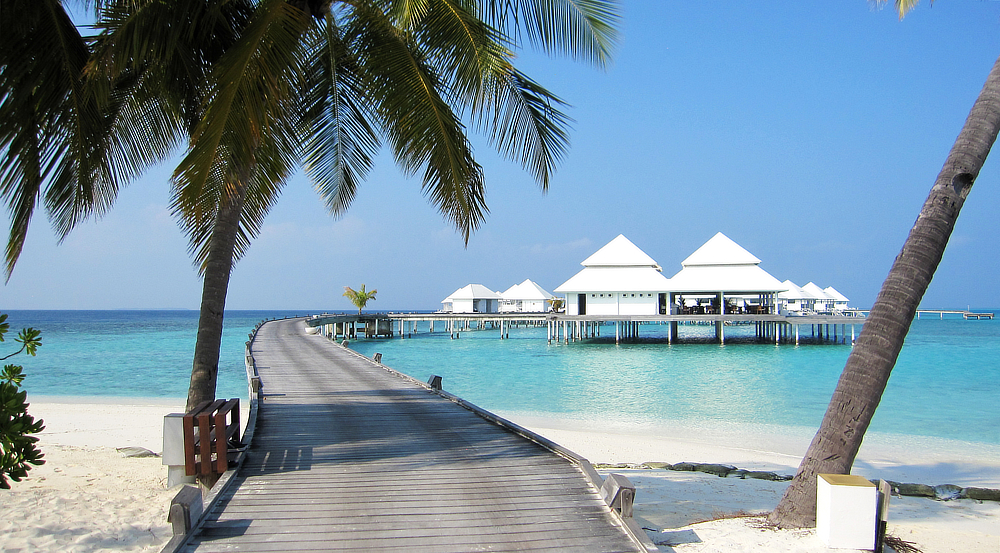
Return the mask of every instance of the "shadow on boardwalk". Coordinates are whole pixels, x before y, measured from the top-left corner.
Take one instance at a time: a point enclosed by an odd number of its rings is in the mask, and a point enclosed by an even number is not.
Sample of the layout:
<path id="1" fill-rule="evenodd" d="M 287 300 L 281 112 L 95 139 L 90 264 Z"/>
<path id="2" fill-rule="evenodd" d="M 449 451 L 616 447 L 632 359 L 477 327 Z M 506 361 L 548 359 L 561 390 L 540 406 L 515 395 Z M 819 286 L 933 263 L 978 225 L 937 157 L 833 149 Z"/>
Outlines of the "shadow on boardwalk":
<path id="1" fill-rule="evenodd" d="M 640 551 L 579 466 L 533 442 L 512 433 L 420 385 L 319 336 L 305 334 L 301 320 L 271 321 L 260 328 L 252 349 L 265 391 L 252 446 L 234 482 L 208 515 L 199 533 L 190 540 L 185 551 L 435 551 Z"/>

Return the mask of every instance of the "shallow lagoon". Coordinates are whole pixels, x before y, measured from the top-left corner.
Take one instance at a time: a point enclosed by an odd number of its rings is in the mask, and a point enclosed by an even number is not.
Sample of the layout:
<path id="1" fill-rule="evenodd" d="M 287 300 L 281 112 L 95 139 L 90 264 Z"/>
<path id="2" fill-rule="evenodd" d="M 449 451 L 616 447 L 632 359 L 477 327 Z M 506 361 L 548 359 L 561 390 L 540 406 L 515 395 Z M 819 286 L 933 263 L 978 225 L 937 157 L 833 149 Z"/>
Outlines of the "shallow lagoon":
<path id="1" fill-rule="evenodd" d="M 490 410 L 635 425 L 654 425 L 666 420 L 695 425 L 817 427 L 850 351 L 850 345 L 801 345 L 688 343 L 668 345 L 656 339 L 656 326 L 643 326 L 641 335 L 652 340 L 635 344 L 594 343 L 546 344 L 544 328 L 512 328 L 509 340 L 499 340 L 499 330 L 469 331 L 452 341 L 447 333 L 426 334 L 426 322 L 412 339 L 355 340 L 350 346 L 365 355 L 381 352 L 385 364 L 425 381 L 431 374 L 442 375 L 446 389 Z M 10 314 L 12 334 L 25 325 L 43 330 L 43 346 L 35 358 L 20 356 L 14 360 L 27 368 L 26 386 L 31 396 L 185 397 L 197 322 L 196 311 L 15 311 Z M 872 432 L 945 438 L 1000 445 L 1000 321 L 927 318 L 915 321 L 871 427 Z M 256 321 L 298 313 L 266 311 L 228 311 L 217 395 L 244 398 L 246 389 L 243 365 L 244 342 Z M 603 334 L 614 336 L 613 327 L 605 327 Z M 695 327 L 684 327 L 682 333 L 700 331 Z"/>

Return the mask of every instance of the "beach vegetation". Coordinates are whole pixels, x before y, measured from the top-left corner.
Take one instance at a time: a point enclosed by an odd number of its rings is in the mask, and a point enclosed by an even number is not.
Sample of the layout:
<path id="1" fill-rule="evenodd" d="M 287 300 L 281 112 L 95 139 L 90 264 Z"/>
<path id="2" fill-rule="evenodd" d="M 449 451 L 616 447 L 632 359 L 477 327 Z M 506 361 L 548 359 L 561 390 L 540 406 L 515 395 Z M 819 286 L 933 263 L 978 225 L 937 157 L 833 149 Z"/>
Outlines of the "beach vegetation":
<path id="1" fill-rule="evenodd" d="M 782 527 L 809 527 L 815 525 L 817 474 L 849 474 L 868 427 L 877 408 L 920 302 L 939 264 L 960 212 L 1000 130 L 1000 58 L 992 69 L 935 181 L 921 210 L 886 278 L 849 356 L 823 419 L 790 485 L 770 517 L 771 522 Z M 895 4 L 901 18 L 918 2 L 897 0 Z"/>
<path id="2" fill-rule="evenodd" d="M 28 413 L 27 392 L 20 388 L 25 377 L 21 365 L 6 364 L 0 373 L 0 489 L 11 489 L 10 481 L 18 482 L 25 478 L 33 466 L 44 464 L 43 454 L 37 447 L 38 438 L 34 435 L 45 429 L 42 419 L 36 420 Z M 33 356 L 41 345 L 40 330 L 25 327 L 14 340 L 22 345 L 15 351 L 0 358 L 1 362 L 21 353 Z M 7 314 L 0 314 L 0 342 L 4 342 L 4 336 L 9 330 L 9 323 L 6 322 Z"/>
<path id="3" fill-rule="evenodd" d="M 227 291 L 233 264 L 244 255 L 284 186 L 301 167 L 333 216 L 345 214 L 383 147 L 390 149 L 403 174 L 419 177 L 423 192 L 466 241 L 487 217 L 485 173 L 474 157 L 468 127 L 479 129 L 503 156 L 523 166 L 545 192 L 556 166 L 567 150 L 569 121 L 563 101 L 514 65 L 518 51 L 528 46 L 605 67 L 617 40 L 618 5 L 614 0 L 429 1 L 233 0 L 158 0 L 82 2 L 95 8 L 97 37 L 82 37 L 58 0 L 11 0 L 0 34 L 0 128 L 0 194 L 12 207 L 12 228 L 7 248 L 7 277 L 14 268 L 38 197 L 62 236 L 82 220 L 109 208 L 121 187 L 183 146 L 183 155 L 170 180 L 173 210 L 204 281 L 187 407 L 214 399 Z"/>
<path id="4" fill-rule="evenodd" d="M 362 284 L 359 290 L 355 290 L 348 286 L 343 287 L 345 290 L 343 295 L 348 298 L 358 309 L 359 316 L 368 302 L 376 300 L 377 290 L 366 291 L 365 284 Z"/>

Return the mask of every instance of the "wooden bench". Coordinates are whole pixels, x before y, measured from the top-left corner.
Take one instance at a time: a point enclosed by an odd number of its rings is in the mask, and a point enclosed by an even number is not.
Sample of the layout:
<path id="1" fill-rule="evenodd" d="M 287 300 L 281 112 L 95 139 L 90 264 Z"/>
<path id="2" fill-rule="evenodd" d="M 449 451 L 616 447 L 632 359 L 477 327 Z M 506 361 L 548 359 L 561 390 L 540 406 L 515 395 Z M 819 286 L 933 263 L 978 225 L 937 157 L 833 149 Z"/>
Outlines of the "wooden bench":
<path id="1" fill-rule="evenodd" d="M 230 450 L 234 451 L 240 447 L 239 398 L 227 400 L 221 399 L 210 402 L 203 402 L 184 415 L 183 422 L 185 461 L 185 471 L 187 476 L 195 476 L 224 473 L 229 468 L 229 456 Z"/>

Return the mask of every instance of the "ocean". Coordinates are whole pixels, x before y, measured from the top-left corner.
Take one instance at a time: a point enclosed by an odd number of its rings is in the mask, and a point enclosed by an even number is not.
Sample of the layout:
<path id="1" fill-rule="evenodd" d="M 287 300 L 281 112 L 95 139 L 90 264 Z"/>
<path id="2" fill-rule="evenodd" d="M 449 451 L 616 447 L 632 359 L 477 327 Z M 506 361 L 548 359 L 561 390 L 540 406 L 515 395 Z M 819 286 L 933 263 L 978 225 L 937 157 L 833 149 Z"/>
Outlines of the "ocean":
<path id="1" fill-rule="evenodd" d="M 815 428 L 820 422 L 852 346 L 825 344 L 782 345 L 741 343 L 687 343 L 668 345 L 655 338 L 656 326 L 644 326 L 640 334 L 648 339 L 635 344 L 615 344 L 611 341 L 546 344 L 544 328 L 513 328 L 509 340 L 499 340 L 499 330 L 468 331 L 453 341 L 446 332 L 427 333 L 426 322 L 411 339 L 354 340 L 350 347 L 367 356 L 382 352 L 382 363 L 424 381 L 432 374 L 442 376 L 445 389 L 486 409 L 508 413 L 633 424 L 680 421 L 696 426 L 725 424 Z M 15 350 L 14 336 L 22 326 L 41 329 L 43 345 L 35 358 L 21 355 L 6 361 L 24 365 L 29 399 L 55 396 L 184 398 L 188 384 L 198 316 L 196 311 L 10 311 L 11 332 L 0 346 L 0 356 Z M 890 435 L 930 437 L 1000 445 L 1000 321 L 926 317 L 914 322 L 869 431 Z M 281 311 L 229 311 L 226 316 L 217 396 L 246 397 L 243 346 L 254 324 L 264 319 L 307 314 Z M 606 327 L 601 334 L 614 336 L 614 327 Z"/>

